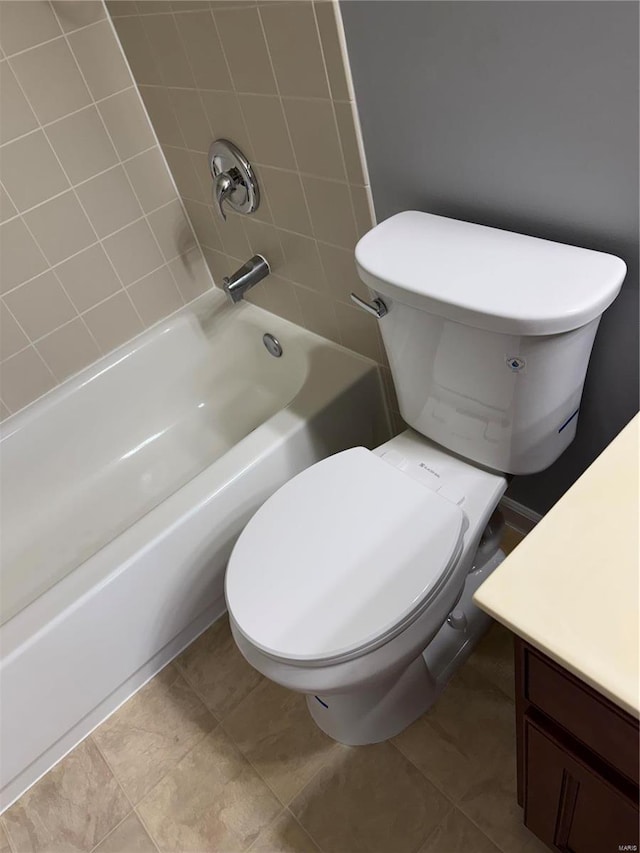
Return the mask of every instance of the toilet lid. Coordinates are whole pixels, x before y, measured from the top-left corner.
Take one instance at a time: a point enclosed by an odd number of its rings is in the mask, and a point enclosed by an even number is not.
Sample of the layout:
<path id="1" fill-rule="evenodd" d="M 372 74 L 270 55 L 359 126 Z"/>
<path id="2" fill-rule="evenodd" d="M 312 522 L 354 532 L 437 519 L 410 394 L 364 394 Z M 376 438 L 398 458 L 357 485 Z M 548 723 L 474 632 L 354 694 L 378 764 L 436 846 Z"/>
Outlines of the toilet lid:
<path id="1" fill-rule="evenodd" d="M 465 516 L 459 507 L 363 448 L 353 448 L 318 462 L 288 482 L 263 505 L 243 531 L 230 558 L 226 576 L 226 593 L 229 610 L 237 627 L 250 642 L 270 656 L 293 662 L 326 662 L 351 657 L 385 641 L 401 630 L 438 592 L 460 553 Z"/>

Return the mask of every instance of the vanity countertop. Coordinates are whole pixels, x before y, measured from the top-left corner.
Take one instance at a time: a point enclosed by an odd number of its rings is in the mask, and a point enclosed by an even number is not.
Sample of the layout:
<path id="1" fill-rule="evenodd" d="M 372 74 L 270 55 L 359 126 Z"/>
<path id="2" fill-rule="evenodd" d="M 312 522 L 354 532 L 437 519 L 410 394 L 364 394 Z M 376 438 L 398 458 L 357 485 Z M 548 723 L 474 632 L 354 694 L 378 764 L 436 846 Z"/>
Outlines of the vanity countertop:
<path id="1" fill-rule="evenodd" d="M 639 437 L 640 415 L 637 415 L 478 590 L 474 598 L 477 604 L 496 619 L 634 716 L 640 717 L 639 648 Z"/>

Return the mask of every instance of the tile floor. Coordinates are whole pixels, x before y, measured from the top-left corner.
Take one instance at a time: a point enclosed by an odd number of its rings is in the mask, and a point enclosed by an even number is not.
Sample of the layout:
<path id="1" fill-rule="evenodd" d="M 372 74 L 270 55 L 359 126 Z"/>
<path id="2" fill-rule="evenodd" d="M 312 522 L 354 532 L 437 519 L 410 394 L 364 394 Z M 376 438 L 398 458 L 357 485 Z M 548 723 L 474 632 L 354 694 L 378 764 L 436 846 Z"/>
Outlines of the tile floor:
<path id="1" fill-rule="evenodd" d="M 266 681 L 243 661 L 230 635 L 226 618 L 215 624 L 87 738 L 0 818 L 0 853 L 90 853 L 209 853 L 258 853 L 500 853 L 539 853 L 546 849 L 524 828 L 515 797 L 515 748 L 511 636 L 495 624 L 471 658 L 452 681 L 434 708 L 391 742 L 349 749 L 332 741 L 311 723 L 303 698 Z M 504 546 L 512 548 L 520 536 L 508 530 Z"/>

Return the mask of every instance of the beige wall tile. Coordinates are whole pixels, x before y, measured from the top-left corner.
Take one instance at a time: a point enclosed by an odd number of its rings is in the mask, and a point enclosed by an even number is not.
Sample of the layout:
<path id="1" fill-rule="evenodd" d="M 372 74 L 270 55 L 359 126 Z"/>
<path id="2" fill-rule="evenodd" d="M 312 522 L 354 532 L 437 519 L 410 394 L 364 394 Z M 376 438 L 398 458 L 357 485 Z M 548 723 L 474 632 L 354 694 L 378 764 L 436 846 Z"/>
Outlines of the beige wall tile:
<path id="1" fill-rule="evenodd" d="M 320 240 L 350 249 L 354 248 L 357 238 L 349 190 L 346 184 L 329 181 L 307 176 L 303 176 L 302 181 L 308 205 L 315 236 Z"/>
<path id="2" fill-rule="evenodd" d="M 0 183 L 0 223 L 4 222 L 17 214 L 17 211 L 3 186 Z"/>
<path id="3" fill-rule="evenodd" d="M 335 102 L 334 104 L 339 133 L 349 182 L 357 184 L 366 184 L 368 179 L 364 172 L 364 163 L 359 148 L 356 128 L 355 105 L 349 102 Z"/>
<path id="4" fill-rule="evenodd" d="M 333 100 L 348 100 L 354 97 L 345 65 L 338 35 L 338 26 L 337 18 L 340 14 L 337 3 L 324 0 L 320 0 L 314 3 L 314 7 L 324 55 Z"/>
<path id="5" fill-rule="evenodd" d="M 55 329 L 76 316 L 75 309 L 52 271 L 48 271 L 5 295 L 4 300 L 21 326 L 32 341 Z"/>
<path id="6" fill-rule="evenodd" d="M 225 253 L 211 249 L 207 246 L 203 246 L 202 251 L 214 281 L 217 286 L 222 287 L 222 281 L 224 277 L 230 275 L 233 270 L 234 263 Z"/>
<path id="7" fill-rule="evenodd" d="M 168 264 L 183 299 L 188 302 L 210 289 L 214 285 L 202 254 L 197 247 L 176 258 Z"/>
<path id="8" fill-rule="evenodd" d="M 182 147 L 185 143 L 169 98 L 169 90 L 163 87 L 153 86 L 140 86 L 140 92 L 154 129 L 160 142 L 175 147 Z"/>
<path id="9" fill-rule="evenodd" d="M 153 56 L 160 71 L 160 75 L 165 86 L 186 87 L 195 87 L 195 81 L 181 40 L 173 16 L 165 14 L 152 14 L 142 16 L 143 28 L 147 35 Z"/>
<path id="10" fill-rule="evenodd" d="M 313 233 L 300 177 L 296 172 L 289 172 L 278 170 L 268 167 L 262 167 L 260 171 L 265 195 L 268 200 L 273 217 L 274 225 L 308 235 Z"/>
<path id="11" fill-rule="evenodd" d="M 267 165 L 290 169 L 295 169 L 295 161 L 280 99 L 275 96 L 247 95 L 240 95 L 240 102 L 243 114 L 251 139 L 256 158 L 256 162 Z"/>
<path id="12" fill-rule="evenodd" d="M 0 226 L 0 291 L 5 292 L 45 270 L 48 265 L 45 259 L 22 220 L 16 218 Z"/>
<path id="13" fill-rule="evenodd" d="M 83 317 L 91 333 L 104 353 L 108 352 L 129 340 L 143 330 L 143 326 L 129 298 L 126 293 L 120 292 L 85 313 Z"/>
<path id="14" fill-rule="evenodd" d="M 264 287 L 259 286 L 251 290 L 245 298 L 254 305 L 299 325 L 303 325 L 302 316 L 296 294 L 297 288 L 293 283 L 272 273 L 264 283 Z"/>
<path id="15" fill-rule="evenodd" d="M 103 3 L 99 0 L 53 0 L 52 5 L 58 19 L 60 25 L 64 32 L 69 33 L 81 27 L 87 26 L 105 18 L 105 11 Z"/>
<path id="16" fill-rule="evenodd" d="M 96 244 L 78 254 L 56 267 L 56 274 L 79 313 L 87 310 L 120 290 L 121 286 L 118 278 L 101 245 Z"/>
<path id="17" fill-rule="evenodd" d="M 232 91 L 233 87 L 220 40 L 211 14 L 209 10 L 200 13 L 176 14 L 175 18 L 183 43 L 187 47 L 188 59 L 194 74 L 196 85 L 202 89 L 212 89 Z M 176 8 L 186 11 L 186 3 L 176 3 Z"/>
<path id="18" fill-rule="evenodd" d="M 22 91 L 8 62 L 3 60 L 0 64 L 0 103 L 2 107 L 2 119 L 0 123 L 0 143 L 4 143 L 36 128 L 38 124 L 37 120 Z"/>
<path id="19" fill-rule="evenodd" d="M 177 148 L 170 146 L 163 146 L 163 151 L 179 191 L 183 198 L 190 199 L 206 204 L 209 200 L 203 189 L 201 182 L 195 170 L 192 159 L 188 150 L 184 148 Z"/>
<path id="20" fill-rule="evenodd" d="M 318 247 L 327 283 L 327 290 L 335 300 L 351 305 L 350 295 L 353 290 L 364 298 L 368 297 L 366 289 L 357 273 L 354 252 L 319 242 Z"/>
<path id="21" fill-rule="evenodd" d="M 103 245 L 108 255 L 125 286 L 130 284 L 162 265 L 163 259 L 148 224 L 144 219 L 130 225 L 105 239 Z"/>
<path id="22" fill-rule="evenodd" d="M 136 0 L 106 0 L 106 5 L 109 12 L 112 17 L 115 17 L 123 15 L 138 15 L 138 9 Z"/>
<path id="23" fill-rule="evenodd" d="M 95 235 L 86 216 L 73 192 L 69 191 L 24 214 L 24 219 L 50 264 L 58 263 L 95 242 Z"/>
<path id="24" fill-rule="evenodd" d="M 0 151 L 0 174 L 5 188 L 20 211 L 26 210 L 60 193 L 69 188 L 69 183 L 43 131 L 38 130 L 12 142 L 2 147 Z"/>
<path id="25" fill-rule="evenodd" d="M 109 22 L 104 20 L 69 35 L 69 42 L 94 100 L 106 97 L 130 86 L 131 78 L 119 46 L 114 38 Z"/>
<path id="26" fill-rule="evenodd" d="M 219 235 L 218 228 L 214 215 L 213 207 L 187 199 L 185 202 L 186 209 L 197 237 L 200 243 L 216 250 L 223 251 L 222 242 Z"/>
<path id="27" fill-rule="evenodd" d="M 155 140 L 137 91 L 133 88 L 100 102 L 99 110 L 118 153 L 122 160 L 131 157 L 154 145 Z"/>
<path id="28" fill-rule="evenodd" d="M 326 285 L 317 245 L 314 239 L 280 230 L 279 235 L 285 259 L 281 272 L 282 276 L 310 288 L 320 291 L 326 291 Z"/>
<path id="29" fill-rule="evenodd" d="M 376 224 L 376 220 L 370 188 L 351 185 L 350 189 L 353 203 L 358 238 L 362 236 L 366 233 Z"/>
<path id="30" fill-rule="evenodd" d="M 328 97 L 329 93 L 319 38 L 311 2 L 304 0 L 301 2 L 265 4 L 260 7 L 260 15 L 262 19 L 280 93 L 287 96 Z"/>
<path id="31" fill-rule="evenodd" d="M 16 412 L 51 389 L 56 383 L 51 373 L 33 348 L 28 347 L 0 364 L 0 391 L 3 401 L 12 412 Z M 8 818 L 5 812 L 5 820 Z"/>
<path id="32" fill-rule="evenodd" d="M 81 319 L 77 318 L 43 338 L 35 346 L 59 382 L 76 373 L 100 357 L 100 350 Z"/>
<path id="33" fill-rule="evenodd" d="M 195 245 L 194 237 L 179 200 L 175 200 L 169 204 L 151 213 L 148 218 L 152 231 L 163 253 L 165 260 L 170 260 L 191 250 Z"/>
<path id="34" fill-rule="evenodd" d="M 133 812 L 95 848 L 95 853 L 157 853 L 157 849 L 148 835 L 138 817 Z"/>
<path id="35" fill-rule="evenodd" d="M 311 331 L 336 342 L 341 343 L 341 336 L 337 320 L 335 304 L 331 298 L 315 291 L 300 287 L 297 290 L 297 296 L 301 311 L 304 326 Z"/>
<path id="36" fill-rule="evenodd" d="M 338 310 L 337 315 L 342 343 L 347 347 L 378 362 L 382 362 L 381 344 L 376 319 L 359 308 L 344 305 Z"/>
<path id="37" fill-rule="evenodd" d="M 0 360 L 6 359 L 25 347 L 30 343 L 28 339 L 6 306 L 4 302 L 0 302 Z"/>
<path id="38" fill-rule="evenodd" d="M 249 7 L 232 9 L 216 9 L 214 15 L 224 50 L 236 91 L 245 93 L 266 94 L 275 94 L 277 89 L 257 8 Z"/>
<path id="39" fill-rule="evenodd" d="M 135 307 L 142 319 L 144 324 L 148 326 L 167 316 L 183 306 L 184 302 L 168 267 L 164 266 L 130 286 L 128 290 Z"/>
<path id="40" fill-rule="evenodd" d="M 251 161 L 255 161 L 255 155 L 240 108 L 238 97 L 232 93 L 223 92 L 203 91 L 201 95 L 205 110 L 212 132 L 212 139 L 225 138 L 235 143 Z"/>
<path id="41" fill-rule="evenodd" d="M 132 189 L 126 174 L 122 166 L 117 166 L 112 169 L 97 176 L 77 187 L 78 196 L 89 218 L 100 238 L 104 237 L 125 226 L 142 216 L 142 210 Z"/>
<path id="42" fill-rule="evenodd" d="M 14 57 L 11 61 L 13 70 L 40 122 L 44 124 L 62 117 L 89 104 L 91 97 L 64 38 L 60 38 Z"/>
<path id="43" fill-rule="evenodd" d="M 128 161 L 125 165 L 125 169 L 144 211 L 149 212 L 167 203 L 176 197 L 176 192 L 166 166 L 160 149 L 156 147 L 139 155 Z"/>
<path id="44" fill-rule="evenodd" d="M 243 227 L 241 215 L 230 212 L 227 207 L 227 217 L 226 221 L 218 221 L 217 226 L 224 249 L 227 254 L 244 261 L 248 259 L 250 255 L 250 246 Z"/>
<path id="45" fill-rule="evenodd" d="M 302 171 L 322 177 L 345 180 L 345 172 L 332 105 L 330 101 L 295 99 L 284 99 L 284 106 L 289 128 L 293 142 L 298 168 Z"/>
<path id="46" fill-rule="evenodd" d="M 212 139 L 212 134 L 199 94 L 196 90 L 180 89 L 169 89 L 170 101 L 187 148 L 195 151 L 208 152 Z"/>
<path id="47" fill-rule="evenodd" d="M 136 81 L 140 84 L 161 85 L 162 80 L 158 66 L 154 57 L 145 31 L 142 25 L 142 21 L 136 12 L 135 16 L 129 17 L 115 17 L 113 21 L 120 41 Z"/>
<path id="48" fill-rule="evenodd" d="M 57 20 L 48 2 L 37 0 L 27 3 L 22 0 L 4 0 L 0 5 L 0 43 L 4 52 L 7 56 L 34 46 L 55 38 L 61 34 L 61 30 Z"/>
<path id="49" fill-rule="evenodd" d="M 91 106 L 48 126 L 46 132 L 50 142 L 71 181 L 75 183 L 85 180 L 115 165 L 118 161 L 118 157 L 106 131 L 96 108 Z M 82 144 L 77 143 L 82 139 Z"/>
<path id="50" fill-rule="evenodd" d="M 87 739 L 78 746 L 4 814 L 5 825 L 14 848 L 23 851 L 68 850 L 89 851 L 121 822 L 131 808 L 108 767 L 91 740 Z"/>
<path id="51" fill-rule="evenodd" d="M 284 265 L 284 255 L 278 230 L 270 224 L 257 221 L 247 217 L 243 222 L 245 233 L 249 242 L 251 254 L 262 254 L 268 262 L 273 273 L 280 273 Z"/>

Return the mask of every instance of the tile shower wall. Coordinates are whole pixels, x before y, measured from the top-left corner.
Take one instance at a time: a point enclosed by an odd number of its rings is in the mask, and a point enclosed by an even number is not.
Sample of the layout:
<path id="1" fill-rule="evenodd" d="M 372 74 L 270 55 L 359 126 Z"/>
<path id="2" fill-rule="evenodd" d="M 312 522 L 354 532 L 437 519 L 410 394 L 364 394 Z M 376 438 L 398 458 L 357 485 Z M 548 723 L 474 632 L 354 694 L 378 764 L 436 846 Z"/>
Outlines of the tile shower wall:
<path id="1" fill-rule="evenodd" d="M 0 277 L 0 388 L 2 417 L 17 411 L 49 389 L 210 287 L 212 282 L 102 2 L 91 0 L 53 2 L 1 0 L 0 5 Z"/>
<path id="2" fill-rule="evenodd" d="M 144 0 L 106 3 L 140 91 L 212 273 L 218 283 L 258 251 L 266 256 L 274 273 L 247 296 L 252 302 L 376 360 L 383 366 L 387 386 L 391 384 L 376 322 L 349 302 L 351 290 L 367 295 L 355 271 L 353 252 L 358 237 L 370 228 L 374 220 L 350 74 L 343 57 L 341 22 L 338 6 L 329 1 L 207 2 Z M 207 152 L 212 139 L 223 137 L 234 141 L 254 164 L 262 194 L 259 210 L 249 218 L 230 214 L 225 224 L 213 210 Z"/>

